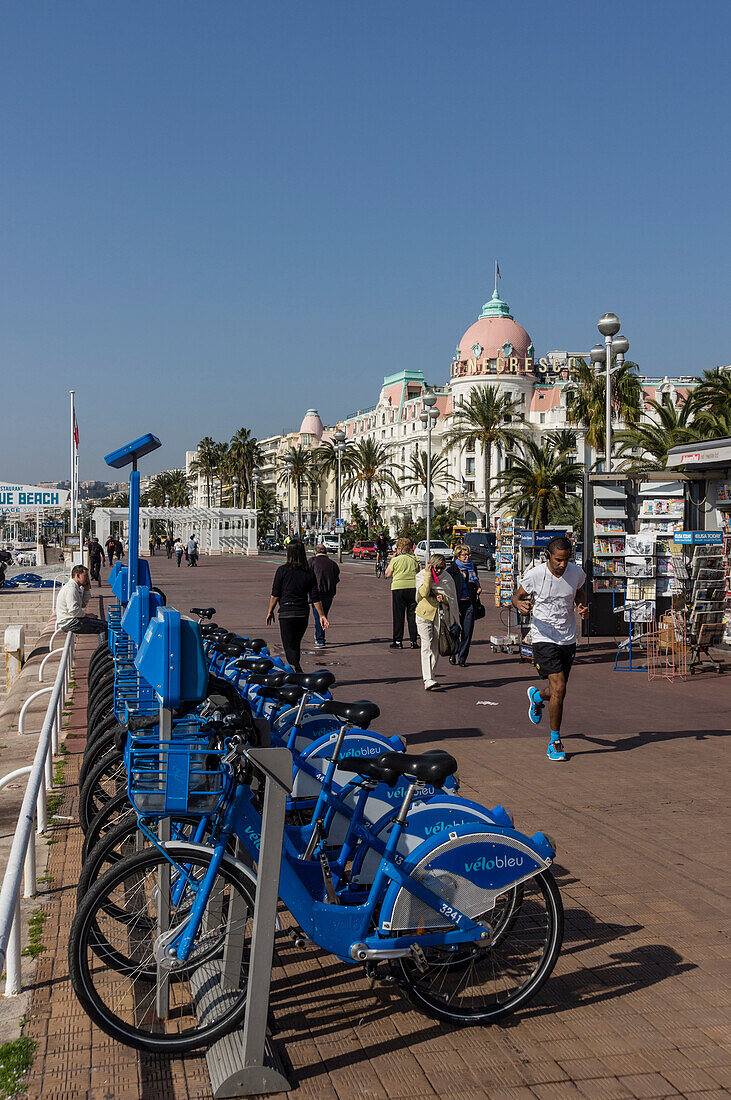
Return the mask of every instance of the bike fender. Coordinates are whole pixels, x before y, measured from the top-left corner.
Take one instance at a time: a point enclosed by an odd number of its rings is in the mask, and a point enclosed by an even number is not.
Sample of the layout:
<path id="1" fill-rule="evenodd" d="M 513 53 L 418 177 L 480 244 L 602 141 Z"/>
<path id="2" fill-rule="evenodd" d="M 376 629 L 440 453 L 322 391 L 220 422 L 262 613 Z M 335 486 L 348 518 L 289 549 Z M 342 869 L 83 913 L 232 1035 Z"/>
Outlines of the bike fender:
<path id="1" fill-rule="evenodd" d="M 533 840 L 511 828 L 470 823 L 449 829 L 430 837 L 417 846 L 399 866 L 403 874 L 409 876 L 418 865 L 422 874 L 429 871 L 441 872 L 463 878 L 482 891 L 497 895 L 548 868 L 552 860 L 546 851 L 553 851 L 540 833 Z M 388 886 L 380 912 L 380 929 L 390 933 L 394 906 L 402 885 L 392 881 Z"/>

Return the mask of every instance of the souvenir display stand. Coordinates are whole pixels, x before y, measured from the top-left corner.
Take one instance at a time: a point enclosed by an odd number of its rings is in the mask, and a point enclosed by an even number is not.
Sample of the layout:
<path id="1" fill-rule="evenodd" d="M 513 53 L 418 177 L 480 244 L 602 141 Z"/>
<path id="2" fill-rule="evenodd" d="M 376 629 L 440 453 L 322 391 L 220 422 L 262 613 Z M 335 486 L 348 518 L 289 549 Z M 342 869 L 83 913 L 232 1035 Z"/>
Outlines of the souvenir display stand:
<path id="1" fill-rule="evenodd" d="M 504 613 L 507 618 L 505 635 L 491 635 L 490 640 L 492 652 L 500 651 L 513 653 L 519 650 L 521 633 L 520 626 L 521 617 L 512 604 L 512 596 L 519 580 L 521 522 L 512 518 L 496 520 L 496 559 L 495 602 L 497 607 L 504 609 Z"/>

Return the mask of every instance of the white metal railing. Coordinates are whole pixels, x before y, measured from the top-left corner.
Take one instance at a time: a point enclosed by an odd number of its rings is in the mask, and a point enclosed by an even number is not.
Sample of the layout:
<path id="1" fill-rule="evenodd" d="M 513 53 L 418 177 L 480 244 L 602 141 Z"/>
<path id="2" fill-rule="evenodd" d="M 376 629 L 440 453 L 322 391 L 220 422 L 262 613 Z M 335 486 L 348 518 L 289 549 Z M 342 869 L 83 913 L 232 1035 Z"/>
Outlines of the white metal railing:
<path id="1" fill-rule="evenodd" d="M 14 837 L 0 891 L 0 970 L 5 967 L 6 975 L 5 996 L 17 995 L 21 989 L 21 949 L 20 894 L 21 877 L 25 870 L 24 897 L 33 897 L 36 891 L 35 844 L 33 832 L 34 817 L 37 817 L 37 833 L 43 833 L 47 826 L 46 794 L 53 786 L 53 752 L 57 750 L 65 699 L 70 679 L 75 636 L 69 632 L 66 638 L 53 688 L 41 689 L 51 693 L 32 766 L 18 770 L 0 780 L 0 790 L 12 779 L 29 772 L 24 798 L 17 820 Z"/>
<path id="2" fill-rule="evenodd" d="M 63 573 L 59 573 L 54 576 L 53 580 L 52 603 L 52 613 L 55 614 L 55 610 L 57 590 L 57 583 L 60 588 L 69 578 L 71 574 Z"/>

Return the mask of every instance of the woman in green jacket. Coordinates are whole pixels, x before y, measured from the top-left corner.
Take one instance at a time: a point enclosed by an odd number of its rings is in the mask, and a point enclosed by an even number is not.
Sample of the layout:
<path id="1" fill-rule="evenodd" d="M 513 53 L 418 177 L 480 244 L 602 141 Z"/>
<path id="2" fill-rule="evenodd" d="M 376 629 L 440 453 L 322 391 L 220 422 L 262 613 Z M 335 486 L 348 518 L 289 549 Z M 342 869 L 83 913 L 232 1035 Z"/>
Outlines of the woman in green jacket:
<path id="1" fill-rule="evenodd" d="M 411 541 L 407 538 L 401 538 L 397 541 L 394 555 L 386 568 L 385 576 L 392 579 L 391 585 L 393 630 L 391 648 L 403 649 L 404 621 L 405 617 L 408 624 L 411 648 L 418 649 L 416 618 L 415 619 L 416 601 L 415 580 L 420 568 L 419 563 L 411 551 Z"/>

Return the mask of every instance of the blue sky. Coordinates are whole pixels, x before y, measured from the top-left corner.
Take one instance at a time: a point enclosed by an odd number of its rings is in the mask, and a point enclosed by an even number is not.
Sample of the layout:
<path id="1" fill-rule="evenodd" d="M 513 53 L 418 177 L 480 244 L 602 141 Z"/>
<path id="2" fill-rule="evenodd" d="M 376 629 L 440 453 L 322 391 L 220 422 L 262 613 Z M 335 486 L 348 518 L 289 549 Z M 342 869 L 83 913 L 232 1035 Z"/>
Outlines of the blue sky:
<path id="1" fill-rule="evenodd" d="M 500 258 L 503 294 L 539 351 L 586 348 L 596 341 L 595 319 L 607 309 L 619 313 L 634 356 L 646 374 L 694 373 L 731 359 L 729 340 L 729 4 L 530 2 L 274 2 L 163 0 L 117 4 L 7 2 L 0 10 L 0 361 L 3 367 L 0 478 L 26 482 L 67 476 L 67 390 L 75 387 L 82 442 L 81 478 L 107 477 L 103 453 L 149 430 L 165 443 L 144 472 L 176 465 L 204 434 L 226 439 L 243 424 L 260 436 L 297 428 L 306 408 L 316 406 L 326 422 L 375 402 L 383 375 L 405 367 L 422 368 L 430 382 L 445 382 L 453 349 L 492 291 L 494 257 Z"/>

